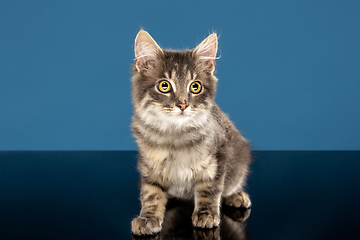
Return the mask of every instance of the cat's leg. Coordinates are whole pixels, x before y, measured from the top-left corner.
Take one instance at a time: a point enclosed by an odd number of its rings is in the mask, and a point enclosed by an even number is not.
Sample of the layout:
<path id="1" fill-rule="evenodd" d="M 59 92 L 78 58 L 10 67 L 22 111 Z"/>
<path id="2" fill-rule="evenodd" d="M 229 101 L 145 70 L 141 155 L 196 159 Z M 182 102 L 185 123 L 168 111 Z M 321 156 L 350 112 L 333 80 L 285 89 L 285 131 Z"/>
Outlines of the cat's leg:
<path id="1" fill-rule="evenodd" d="M 246 192 L 242 191 L 238 192 L 237 192 L 228 197 L 227 196 L 224 200 L 224 203 L 229 206 L 232 206 L 237 208 L 240 207 L 250 208 L 251 206 L 251 202 L 249 196 Z"/>
<path id="2" fill-rule="evenodd" d="M 251 207 L 251 203 L 249 195 L 245 192 L 243 187 L 244 187 L 246 181 L 246 177 L 248 172 L 247 167 L 242 166 L 240 169 L 229 173 L 231 177 L 228 177 L 226 182 L 225 183 L 225 189 L 223 193 L 223 201 L 226 205 L 238 208 L 241 207 L 245 208 L 249 208 Z"/>
<path id="3" fill-rule="evenodd" d="M 195 206 L 194 211 L 192 217 L 193 224 L 195 227 L 208 228 L 212 228 L 218 226 L 220 222 L 220 205 L 222 189 L 222 184 L 220 184 L 216 181 L 206 181 L 204 182 L 200 182 L 195 185 Z"/>
<path id="4" fill-rule="evenodd" d="M 139 216 L 133 219 L 132 224 L 132 232 L 136 235 L 148 235 L 155 234 L 161 231 L 162 225 L 164 218 L 165 211 L 167 200 L 166 192 L 161 188 L 157 186 L 150 184 L 145 183 L 141 185 L 141 192 L 140 197 L 142 208 Z"/>

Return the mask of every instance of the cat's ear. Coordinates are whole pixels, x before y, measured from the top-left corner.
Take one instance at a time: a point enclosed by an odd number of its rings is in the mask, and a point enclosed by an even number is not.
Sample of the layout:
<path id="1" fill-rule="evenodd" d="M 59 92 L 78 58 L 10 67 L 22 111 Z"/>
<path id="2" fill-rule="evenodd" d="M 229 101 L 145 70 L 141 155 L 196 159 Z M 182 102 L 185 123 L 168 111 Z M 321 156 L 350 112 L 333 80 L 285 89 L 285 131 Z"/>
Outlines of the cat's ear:
<path id="1" fill-rule="evenodd" d="M 163 52 L 162 50 L 150 35 L 150 34 L 143 30 L 140 30 L 136 37 L 134 51 L 135 49 L 135 66 L 138 72 L 139 71 L 148 71 L 150 67 L 154 67 L 159 60 L 159 54 L 160 56 Z"/>
<path id="2" fill-rule="evenodd" d="M 212 33 L 196 47 L 193 51 L 193 55 L 196 59 L 197 64 L 202 67 L 202 70 L 211 74 L 213 74 L 213 73 L 215 69 L 215 62 L 217 51 L 218 42 L 216 33 Z"/>

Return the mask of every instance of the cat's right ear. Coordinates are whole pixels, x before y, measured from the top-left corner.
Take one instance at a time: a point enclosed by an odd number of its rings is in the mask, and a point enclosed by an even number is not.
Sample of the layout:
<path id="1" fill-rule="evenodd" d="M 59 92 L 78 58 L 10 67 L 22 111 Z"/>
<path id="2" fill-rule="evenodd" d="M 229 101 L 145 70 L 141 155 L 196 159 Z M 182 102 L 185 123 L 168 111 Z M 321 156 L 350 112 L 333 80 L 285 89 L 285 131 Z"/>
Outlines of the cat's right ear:
<path id="1" fill-rule="evenodd" d="M 195 56 L 197 60 L 197 66 L 201 67 L 203 71 L 208 73 L 213 74 L 215 69 L 215 62 L 217 51 L 218 42 L 216 33 L 212 33 L 196 47 L 193 51 L 193 56 Z"/>
<path id="2" fill-rule="evenodd" d="M 135 49 L 135 66 L 138 72 L 139 71 L 147 71 L 151 68 L 155 66 L 158 61 L 160 61 L 159 55 L 164 54 L 162 50 L 150 35 L 150 34 L 143 30 L 140 30 L 136 37 L 134 51 Z"/>

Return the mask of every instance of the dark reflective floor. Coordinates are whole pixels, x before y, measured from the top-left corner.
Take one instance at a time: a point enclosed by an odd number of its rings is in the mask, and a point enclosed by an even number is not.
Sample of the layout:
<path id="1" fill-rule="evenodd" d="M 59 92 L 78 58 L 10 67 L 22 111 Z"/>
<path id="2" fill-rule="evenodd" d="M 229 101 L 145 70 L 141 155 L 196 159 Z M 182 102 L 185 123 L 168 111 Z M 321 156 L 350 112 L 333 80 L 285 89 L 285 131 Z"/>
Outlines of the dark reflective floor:
<path id="1" fill-rule="evenodd" d="M 131 219 L 139 213 L 140 209 L 137 186 L 138 176 L 136 169 L 136 152 L 107 152 L 0 152 L 0 239 L 145 239 L 132 236 L 130 230 Z M 360 239 L 360 151 L 312 151 L 308 152 L 278 151 L 260 151 L 255 153 L 247 188 L 253 203 L 250 216 L 243 224 L 240 220 L 249 213 L 233 208 L 222 208 L 222 222 L 219 228 L 208 230 L 194 229 L 191 224 L 190 216 L 193 207 L 191 202 L 173 201 L 169 204 L 162 232 L 158 235 L 146 239 L 319 239 Z"/>

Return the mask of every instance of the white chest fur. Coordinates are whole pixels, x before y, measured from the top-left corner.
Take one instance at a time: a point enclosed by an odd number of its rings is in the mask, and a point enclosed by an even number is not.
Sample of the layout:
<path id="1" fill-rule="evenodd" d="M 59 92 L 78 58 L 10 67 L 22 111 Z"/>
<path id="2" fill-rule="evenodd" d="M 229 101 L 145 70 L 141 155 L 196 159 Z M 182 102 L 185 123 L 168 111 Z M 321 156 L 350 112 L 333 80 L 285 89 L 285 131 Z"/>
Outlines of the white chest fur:
<path id="1" fill-rule="evenodd" d="M 145 161 L 149 171 L 145 173 L 151 180 L 156 181 L 167 187 L 169 189 L 168 193 L 174 197 L 185 198 L 191 197 L 193 193 L 193 187 L 195 183 L 199 181 L 210 180 L 214 178 L 216 174 L 217 166 L 215 159 L 210 155 L 205 155 L 203 152 L 192 149 L 186 149 L 173 151 L 157 149 L 153 149 L 147 152 Z"/>
<path id="2" fill-rule="evenodd" d="M 135 126 L 142 134 L 137 140 L 144 163 L 140 168 L 141 174 L 146 177 L 151 181 L 157 182 L 169 189 L 168 193 L 173 196 L 182 198 L 191 196 L 193 193 L 193 188 L 196 182 L 213 179 L 216 175 L 217 167 L 216 161 L 212 155 L 212 151 L 214 147 L 215 132 L 214 121 L 208 111 L 202 110 L 192 113 L 189 109 L 185 116 L 173 115 L 164 114 L 159 107 L 155 105 L 145 110 L 140 107 L 136 112 L 142 122 L 135 122 Z M 190 128 L 195 128 L 197 131 L 186 131 Z M 157 131 L 152 130 L 157 128 Z M 195 142 L 194 144 L 188 144 Z"/>

